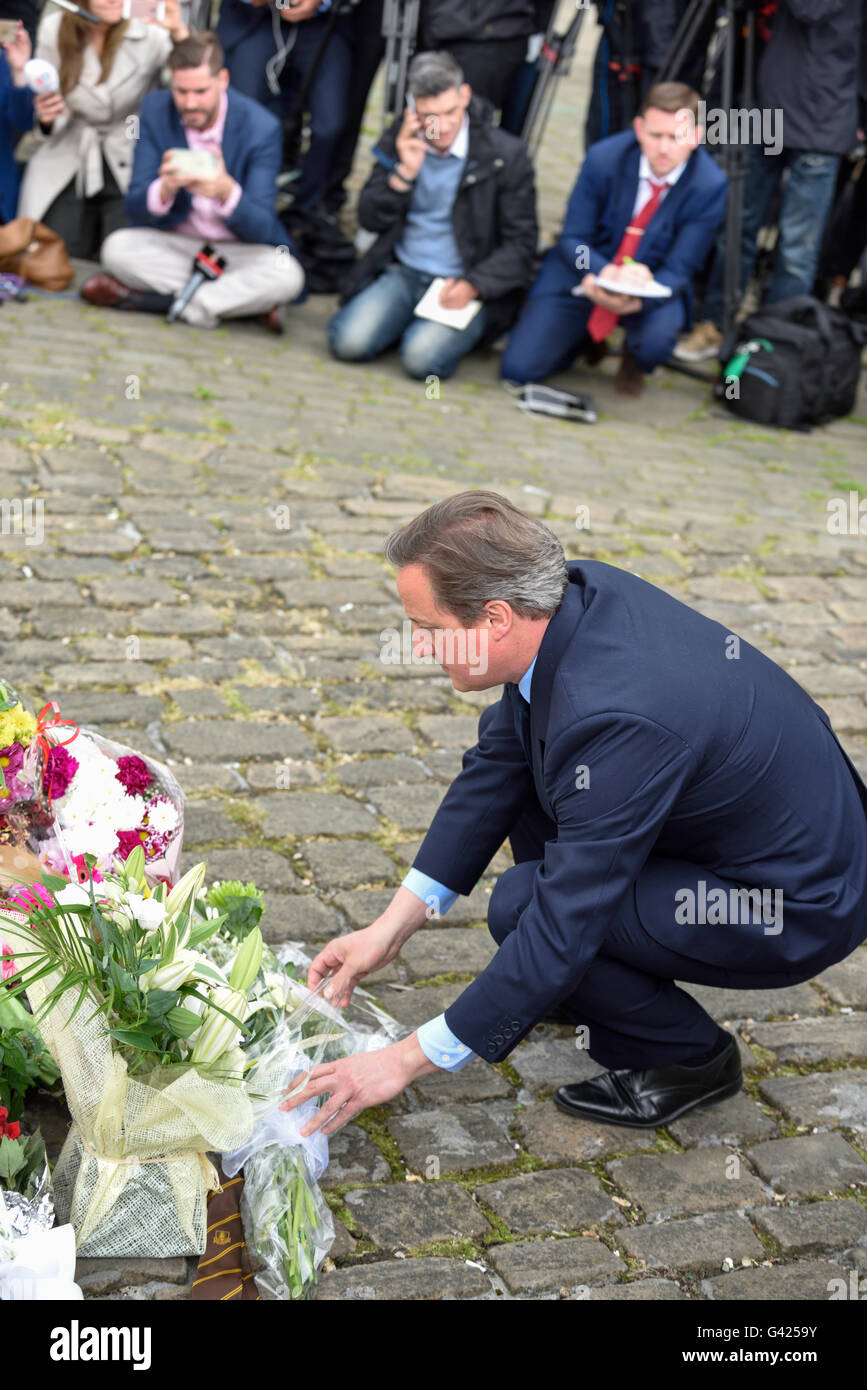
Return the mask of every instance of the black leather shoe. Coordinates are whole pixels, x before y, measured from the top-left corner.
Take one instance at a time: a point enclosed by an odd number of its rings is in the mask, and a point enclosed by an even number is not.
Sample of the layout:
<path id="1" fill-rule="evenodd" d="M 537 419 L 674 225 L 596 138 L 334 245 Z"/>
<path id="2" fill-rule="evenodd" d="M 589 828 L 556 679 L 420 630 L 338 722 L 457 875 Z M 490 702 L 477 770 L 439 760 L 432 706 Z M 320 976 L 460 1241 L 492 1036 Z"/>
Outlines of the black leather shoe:
<path id="1" fill-rule="evenodd" d="M 743 1079 L 737 1040 L 732 1036 L 726 1046 L 708 1062 L 701 1064 L 684 1063 L 643 1070 L 622 1070 L 610 1071 L 584 1082 L 559 1088 L 554 1097 L 557 1107 L 567 1113 L 602 1123 L 650 1129 L 665 1125 L 693 1108 L 716 1103 L 741 1091 Z"/>

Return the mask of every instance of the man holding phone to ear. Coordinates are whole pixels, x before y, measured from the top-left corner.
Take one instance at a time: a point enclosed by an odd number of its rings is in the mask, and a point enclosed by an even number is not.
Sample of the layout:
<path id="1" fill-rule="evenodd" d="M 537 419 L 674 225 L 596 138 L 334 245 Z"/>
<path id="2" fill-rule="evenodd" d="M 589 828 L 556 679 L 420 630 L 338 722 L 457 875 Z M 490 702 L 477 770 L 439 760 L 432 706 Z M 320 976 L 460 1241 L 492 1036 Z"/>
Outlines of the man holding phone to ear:
<path id="1" fill-rule="evenodd" d="M 492 125 L 492 104 L 473 95 L 457 63 L 447 52 L 417 54 L 408 70 L 408 104 L 404 114 L 381 138 L 373 153 L 378 161 L 359 198 L 358 217 L 362 227 L 378 234 L 377 240 L 350 275 L 339 310 L 329 326 L 330 351 L 342 361 L 367 361 L 396 344 L 407 374 L 420 379 L 452 376 L 462 357 L 480 343 L 498 337 L 512 322 L 531 277 L 537 234 L 533 170 L 521 141 Z M 448 321 L 448 311 L 463 311 L 477 302 L 479 306 L 472 318 L 464 314 L 458 324 Z M 428 296 L 435 281 L 443 283 Z"/>

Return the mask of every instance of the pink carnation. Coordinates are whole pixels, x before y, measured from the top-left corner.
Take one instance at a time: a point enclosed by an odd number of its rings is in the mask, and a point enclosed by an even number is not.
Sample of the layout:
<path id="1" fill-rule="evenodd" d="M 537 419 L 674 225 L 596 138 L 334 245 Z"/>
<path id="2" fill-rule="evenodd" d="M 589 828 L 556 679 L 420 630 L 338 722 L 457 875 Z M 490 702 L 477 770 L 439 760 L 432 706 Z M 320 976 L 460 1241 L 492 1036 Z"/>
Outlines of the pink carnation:
<path id="1" fill-rule="evenodd" d="M 0 980 L 5 981 L 12 978 L 17 972 L 11 946 L 0 938 Z"/>
<path id="2" fill-rule="evenodd" d="M 52 746 L 43 773 L 43 793 L 54 798 L 62 797 L 67 791 L 70 783 L 80 763 L 62 746 Z"/>
<path id="3" fill-rule="evenodd" d="M 117 854 L 121 859 L 125 861 L 131 852 L 138 846 L 142 844 L 142 839 L 139 831 L 122 831 L 118 833 L 118 847 Z"/>
<path id="4" fill-rule="evenodd" d="M 135 754 L 121 756 L 117 761 L 117 771 L 116 776 L 130 795 L 142 795 L 153 782 L 153 776 L 142 758 Z"/>

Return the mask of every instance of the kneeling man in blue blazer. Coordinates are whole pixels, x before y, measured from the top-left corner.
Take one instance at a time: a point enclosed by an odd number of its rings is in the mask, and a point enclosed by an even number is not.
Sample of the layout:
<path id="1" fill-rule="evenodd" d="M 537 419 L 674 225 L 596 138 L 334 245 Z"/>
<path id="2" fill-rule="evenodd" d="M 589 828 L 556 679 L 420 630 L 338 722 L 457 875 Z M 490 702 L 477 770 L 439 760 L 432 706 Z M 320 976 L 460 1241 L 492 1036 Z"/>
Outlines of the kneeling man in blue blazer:
<path id="1" fill-rule="evenodd" d="M 737 1043 L 676 980 L 733 989 L 778 988 L 805 981 L 849 955 L 867 936 L 867 791 L 820 707 L 782 668 L 731 632 L 631 573 L 597 561 L 567 563 L 555 534 L 493 492 L 473 491 L 438 502 L 390 538 L 386 550 L 407 615 L 460 692 L 504 685 L 501 698 L 481 715 L 478 742 L 465 756 L 406 877 L 383 915 L 368 928 L 331 941 L 313 961 L 307 981 L 314 986 L 333 970 L 326 992 L 342 1006 L 360 979 L 391 961 L 411 934 L 473 887 L 507 837 L 516 863 L 500 876 L 490 901 L 487 925 L 500 948 L 488 965 L 443 1014 L 392 1047 L 318 1067 L 287 1109 L 316 1094 L 331 1093 L 310 1127 L 333 1132 L 361 1109 L 388 1100 L 425 1071 L 456 1070 L 476 1055 L 492 1063 L 504 1059 L 538 1022 L 553 1014 L 574 1024 L 603 1074 L 556 1092 L 560 1109 L 597 1121 L 652 1129 L 695 1107 L 736 1094 L 743 1084 Z"/>
<path id="2" fill-rule="evenodd" d="M 518 383 L 535 382 L 568 369 L 580 354 L 595 362 L 605 353 L 605 340 L 621 320 L 626 333 L 623 356 L 614 384 L 620 395 L 641 395 L 646 374 L 671 357 L 678 335 L 692 325 L 692 282 L 709 255 L 725 213 L 727 178 L 700 143 L 704 132 L 697 122 L 699 95 L 682 83 L 663 83 L 650 88 L 631 129 L 590 146 L 569 202 L 561 235 L 545 259 L 502 357 L 501 376 Z M 670 298 L 647 299 L 630 292 L 630 280 L 653 280 L 671 290 Z M 610 292 L 596 283 L 598 277 L 623 283 L 623 293 Z"/>

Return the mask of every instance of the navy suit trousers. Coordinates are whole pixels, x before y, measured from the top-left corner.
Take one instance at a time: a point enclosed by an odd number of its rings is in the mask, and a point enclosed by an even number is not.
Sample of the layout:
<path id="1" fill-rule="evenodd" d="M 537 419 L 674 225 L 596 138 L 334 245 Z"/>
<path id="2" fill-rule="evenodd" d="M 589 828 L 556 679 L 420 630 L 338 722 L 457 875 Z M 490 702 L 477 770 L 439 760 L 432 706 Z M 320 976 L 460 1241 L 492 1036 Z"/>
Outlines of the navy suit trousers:
<path id="1" fill-rule="evenodd" d="M 578 355 L 592 344 L 587 331 L 587 321 L 593 306 L 587 299 L 558 291 L 537 293 L 532 290 L 512 331 L 502 358 L 501 374 L 504 379 L 520 383 L 539 382 L 551 375 L 568 370 Z M 620 321 L 625 330 L 625 344 L 643 371 L 648 373 L 670 358 L 678 337 L 686 325 L 686 309 L 682 296 L 675 296 L 670 299 L 651 303 L 641 312 L 623 317 Z"/>
<path id="2" fill-rule="evenodd" d="M 717 886 L 729 890 L 732 885 L 694 864 L 651 856 L 612 924 L 602 947 L 574 991 L 559 1001 L 576 1025 L 587 1025 L 590 1057 L 610 1070 L 659 1067 L 687 1061 L 709 1050 L 717 1039 L 717 1025 L 697 1000 L 676 985 L 675 980 L 729 989 L 764 989 L 785 987 L 812 978 L 829 962 L 823 961 L 797 971 L 762 974 L 731 971 L 712 962 L 713 932 L 746 932 L 753 938 L 760 925 L 706 926 L 709 960 L 683 956 L 657 941 L 648 929 L 657 913 L 671 919 L 675 891 L 704 881 L 707 893 Z M 537 803 L 526 810 L 509 837 L 516 864 L 502 874 L 492 894 L 488 914 L 488 928 L 499 945 L 516 926 L 531 897 L 546 840 L 556 837 L 556 827 Z"/>

